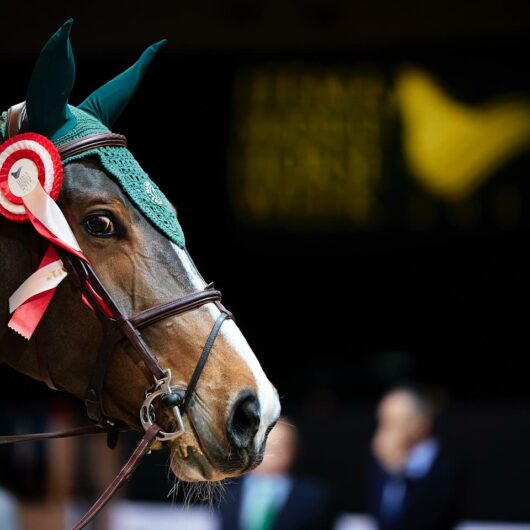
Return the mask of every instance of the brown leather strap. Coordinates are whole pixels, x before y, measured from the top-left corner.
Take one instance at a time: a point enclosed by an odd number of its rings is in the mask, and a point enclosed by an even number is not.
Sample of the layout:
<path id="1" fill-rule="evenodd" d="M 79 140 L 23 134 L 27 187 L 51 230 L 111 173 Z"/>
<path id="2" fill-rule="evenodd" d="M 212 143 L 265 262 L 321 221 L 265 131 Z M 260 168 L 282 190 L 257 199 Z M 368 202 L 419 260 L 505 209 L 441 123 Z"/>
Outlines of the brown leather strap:
<path id="1" fill-rule="evenodd" d="M 127 140 L 125 136 L 110 132 L 89 135 L 79 139 L 69 142 L 57 147 L 62 159 L 65 159 L 80 154 L 88 150 L 100 147 L 127 147 Z M 26 118 L 26 105 L 24 101 L 9 108 L 7 113 L 6 128 L 6 140 L 19 133 Z"/>
<path id="2" fill-rule="evenodd" d="M 80 530 L 90 523 L 94 518 L 108 502 L 119 489 L 129 480 L 140 462 L 149 451 L 152 444 L 157 434 L 162 429 L 154 423 L 146 432 L 133 453 L 121 469 L 116 477 L 100 496 L 90 509 L 76 525 L 72 530 Z"/>
<path id="3" fill-rule="evenodd" d="M 153 375 L 157 379 L 162 379 L 165 374 L 158 361 L 151 353 L 140 334 L 134 327 L 127 317 L 116 304 L 89 264 L 61 249 L 56 247 L 65 267 L 78 287 L 89 302 L 104 327 L 105 339 L 115 343 L 116 336 L 123 336 L 128 339 L 139 353 Z M 94 291 L 99 295 L 110 312 L 110 317 L 103 309 L 100 302 L 95 295 Z"/>
<path id="4" fill-rule="evenodd" d="M 214 289 L 213 284 L 209 284 L 204 290 L 186 295 L 166 303 L 143 311 L 130 318 L 130 322 L 135 328 L 140 329 L 147 327 L 163 319 L 178 315 L 200 307 L 206 303 L 220 301 L 221 297 L 220 291 Z"/>
<path id="5" fill-rule="evenodd" d="M 104 337 L 92 374 L 85 399 L 85 403 L 89 417 L 94 422 L 101 425 L 113 424 L 115 422 L 105 417 L 102 405 L 102 397 L 107 368 L 116 343 L 124 337 L 128 339 L 145 364 L 148 370 L 147 375 L 158 380 L 164 378 L 165 372 L 149 349 L 142 336 L 116 304 L 99 279 L 89 264 L 57 247 L 57 251 L 74 283 L 81 291 L 94 310 L 103 327 Z M 108 315 L 95 295 L 95 291 L 112 315 Z"/>
<path id="6" fill-rule="evenodd" d="M 147 430 L 134 451 L 110 485 L 109 485 L 90 509 L 76 525 L 73 530 L 80 530 L 86 526 L 101 510 L 118 490 L 129 480 L 142 459 L 148 452 L 160 429 L 158 425 L 154 424 Z M 54 439 L 70 437 L 93 434 L 107 434 L 113 430 L 108 429 L 104 429 L 94 426 L 85 426 L 62 431 L 22 435 L 0 436 L 0 445 L 21 442 L 39 441 L 47 439 Z"/>
<path id="7" fill-rule="evenodd" d="M 94 134 L 69 142 L 57 147 L 62 159 L 65 159 L 79 154 L 88 150 L 100 147 L 127 147 L 127 142 L 126 137 L 122 135 L 110 132 L 106 133 L 100 133 Z"/>
<path id="8" fill-rule="evenodd" d="M 26 112 L 25 101 L 10 107 L 7 113 L 6 134 L 6 140 L 18 134 L 22 126 L 22 124 L 26 116 Z"/>
<path id="9" fill-rule="evenodd" d="M 227 313 L 221 313 L 218 317 L 208 337 L 187 387 L 180 409 L 181 413 L 187 412 L 188 408 L 196 389 L 199 380 L 219 332 L 223 323 L 229 316 Z"/>
<path id="10" fill-rule="evenodd" d="M 45 433 L 41 433 L 17 435 L 0 436 L 0 445 L 10 444 L 14 443 L 23 442 L 37 441 L 49 439 L 54 439 L 72 437 L 93 434 L 106 434 L 110 429 L 105 429 L 92 425 L 90 426 L 79 427 L 60 431 Z"/>

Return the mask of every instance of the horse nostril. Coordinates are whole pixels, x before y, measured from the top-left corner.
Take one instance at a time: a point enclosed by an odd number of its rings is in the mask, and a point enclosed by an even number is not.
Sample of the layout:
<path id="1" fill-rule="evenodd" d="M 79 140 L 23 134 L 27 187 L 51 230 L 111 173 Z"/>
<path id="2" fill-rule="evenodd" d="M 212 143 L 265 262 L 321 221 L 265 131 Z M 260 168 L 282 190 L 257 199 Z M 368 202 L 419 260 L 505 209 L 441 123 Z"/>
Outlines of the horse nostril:
<path id="1" fill-rule="evenodd" d="M 232 410 L 227 426 L 227 432 L 229 440 L 233 445 L 240 449 L 247 448 L 251 445 L 260 425 L 260 406 L 258 398 L 251 392 L 247 392 L 239 398 Z"/>

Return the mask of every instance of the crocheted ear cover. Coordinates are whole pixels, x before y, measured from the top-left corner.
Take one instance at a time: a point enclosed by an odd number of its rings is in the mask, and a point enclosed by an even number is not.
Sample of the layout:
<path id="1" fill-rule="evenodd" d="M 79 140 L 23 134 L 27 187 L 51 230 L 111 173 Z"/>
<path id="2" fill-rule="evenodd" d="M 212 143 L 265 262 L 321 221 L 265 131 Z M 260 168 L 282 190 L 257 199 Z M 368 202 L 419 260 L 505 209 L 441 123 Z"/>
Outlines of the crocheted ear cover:
<path id="1" fill-rule="evenodd" d="M 74 161 L 97 155 L 103 167 L 117 182 L 129 198 L 155 227 L 181 248 L 185 247 L 185 238 L 181 227 L 176 217 L 175 212 L 168 200 L 156 184 L 152 181 L 127 148 L 123 147 L 99 147 L 63 160 L 64 165 Z M 70 106 L 77 123 L 74 129 L 59 138 L 54 142 L 58 147 L 63 144 L 91 134 L 110 131 L 101 122 L 89 114 L 77 108 Z"/>
<path id="2" fill-rule="evenodd" d="M 156 184 L 148 176 L 127 148 L 123 147 L 98 147 L 63 160 L 63 165 L 90 157 L 97 157 L 103 167 L 118 184 L 132 202 L 157 229 L 182 249 L 185 245 L 185 238 L 172 206 Z M 70 141 L 79 139 L 91 134 L 110 131 L 99 120 L 87 113 L 69 104 L 69 109 L 77 122 L 74 128 L 53 142 L 58 147 Z M 3 116 L 2 139 L 5 139 L 5 123 L 6 113 Z"/>

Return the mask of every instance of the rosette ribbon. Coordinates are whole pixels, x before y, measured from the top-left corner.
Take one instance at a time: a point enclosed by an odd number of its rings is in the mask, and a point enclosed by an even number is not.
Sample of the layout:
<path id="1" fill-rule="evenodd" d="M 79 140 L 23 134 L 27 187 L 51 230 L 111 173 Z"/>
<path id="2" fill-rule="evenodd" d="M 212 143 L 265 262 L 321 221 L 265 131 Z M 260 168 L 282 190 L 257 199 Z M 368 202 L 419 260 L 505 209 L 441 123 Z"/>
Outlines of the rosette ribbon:
<path id="1" fill-rule="evenodd" d="M 62 212 L 55 202 L 60 192 L 63 174 L 60 155 L 54 145 L 46 137 L 32 133 L 25 133 L 14 136 L 0 146 L 0 213 L 12 221 L 21 222 L 30 222 L 39 234 L 51 243 L 47 249 L 36 271 L 24 281 L 9 299 L 9 310 L 12 316 L 7 326 L 29 340 L 43 316 L 59 283 L 68 275 L 53 245 L 58 246 L 88 262 Z"/>

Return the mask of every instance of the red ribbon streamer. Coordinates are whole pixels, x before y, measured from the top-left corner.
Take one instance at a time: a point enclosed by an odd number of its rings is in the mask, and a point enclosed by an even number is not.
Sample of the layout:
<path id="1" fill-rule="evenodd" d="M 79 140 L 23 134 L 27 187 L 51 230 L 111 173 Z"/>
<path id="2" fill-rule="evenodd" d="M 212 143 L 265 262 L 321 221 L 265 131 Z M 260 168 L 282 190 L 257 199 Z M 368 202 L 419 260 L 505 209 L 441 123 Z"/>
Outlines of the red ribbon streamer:
<path id="1" fill-rule="evenodd" d="M 17 308 L 12 317 L 8 323 L 8 327 L 17 332 L 29 341 L 46 310 L 57 288 L 53 288 L 44 292 L 38 294 L 32 297 L 27 300 Z M 37 269 L 39 269 L 59 259 L 56 251 L 52 245 L 49 246 Z"/>

